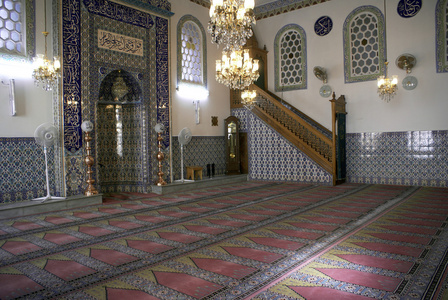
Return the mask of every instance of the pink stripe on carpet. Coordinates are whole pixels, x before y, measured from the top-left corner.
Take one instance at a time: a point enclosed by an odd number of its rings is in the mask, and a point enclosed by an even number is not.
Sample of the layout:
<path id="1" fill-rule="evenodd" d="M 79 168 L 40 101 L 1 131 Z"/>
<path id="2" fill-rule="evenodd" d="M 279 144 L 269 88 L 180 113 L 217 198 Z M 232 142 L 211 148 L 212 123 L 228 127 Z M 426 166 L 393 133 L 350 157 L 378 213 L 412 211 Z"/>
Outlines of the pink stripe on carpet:
<path id="1" fill-rule="evenodd" d="M 222 288 L 222 286 L 206 280 L 186 274 L 170 272 L 153 271 L 154 274 L 158 283 L 165 286 L 198 299 L 200 299 Z"/>
<path id="2" fill-rule="evenodd" d="M 68 281 L 92 274 L 97 272 L 97 271 L 74 261 L 54 260 L 48 260 L 45 266 L 45 270 L 59 277 L 64 280 Z"/>
<path id="3" fill-rule="evenodd" d="M 336 225 L 322 224 L 320 224 L 304 222 L 287 222 L 291 225 L 300 228 L 310 229 L 317 230 L 328 231 L 332 231 L 340 227 Z"/>
<path id="4" fill-rule="evenodd" d="M 357 254 L 333 254 L 336 256 L 353 263 L 372 267 L 376 268 L 380 268 L 395 271 L 405 273 L 407 273 L 414 264 L 411 262 L 393 259 Z"/>
<path id="5" fill-rule="evenodd" d="M 66 223 L 73 222 L 73 220 L 62 217 L 59 217 L 56 216 L 52 217 L 46 217 L 45 220 L 47 222 L 58 225 L 58 224 L 62 224 Z"/>
<path id="6" fill-rule="evenodd" d="M 7 251 L 15 255 L 21 255 L 30 252 L 41 250 L 42 248 L 36 245 L 26 241 L 6 241 L 1 247 L 2 249 Z"/>
<path id="7" fill-rule="evenodd" d="M 258 244 L 275 247 L 288 250 L 296 250 L 304 246 L 305 244 L 306 243 L 301 243 L 285 240 L 275 238 L 265 237 L 246 237 L 249 239 Z"/>
<path id="8" fill-rule="evenodd" d="M 335 218 L 327 217 L 319 217 L 307 216 L 305 218 L 311 221 L 318 222 L 330 223 L 339 224 L 345 224 L 351 221 L 352 220 L 346 219 Z"/>
<path id="9" fill-rule="evenodd" d="M 223 219 L 207 219 L 207 221 L 213 224 L 224 226 L 237 227 L 242 227 L 247 225 L 251 223 L 249 223 L 240 221 L 227 220 Z"/>
<path id="10" fill-rule="evenodd" d="M 405 246 L 394 245 L 381 243 L 371 242 L 356 242 L 352 243 L 355 244 L 359 246 L 370 250 L 384 252 L 397 254 L 415 257 L 419 257 L 423 250 L 424 249 Z"/>
<path id="11" fill-rule="evenodd" d="M 213 235 L 222 233 L 228 231 L 228 229 L 219 228 L 215 227 L 206 226 L 198 225 L 184 225 L 185 228 L 191 231 L 193 231 L 202 233 L 211 234 Z"/>
<path id="12" fill-rule="evenodd" d="M 398 287 L 402 280 L 398 278 L 364 272 L 354 270 L 335 268 L 315 268 L 315 269 L 336 280 L 368 287 L 375 288 L 392 292 Z"/>
<path id="13" fill-rule="evenodd" d="M 58 245 L 61 245 L 79 241 L 82 240 L 78 238 L 64 233 L 46 233 L 44 237 L 45 240 L 49 241 Z"/>
<path id="14" fill-rule="evenodd" d="M 174 232 L 157 232 L 157 233 L 160 237 L 164 239 L 171 240 L 183 243 L 190 243 L 198 241 L 202 239 L 201 237 Z"/>
<path id="15" fill-rule="evenodd" d="M 222 248 L 230 254 L 236 256 L 247 258 L 267 263 L 271 263 L 283 257 L 283 255 L 266 251 L 251 248 L 243 247 L 220 247 Z"/>
<path id="16" fill-rule="evenodd" d="M 269 229 L 269 230 L 278 234 L 283 235 L 297 237 L 301 238 L 315 240 L 324 235 L 322 233 L 310 232 L 306 231 L 302 231 L 286 229 Z"/>
<path id="17" fill-rule="evenodd" d="M 321 300 L 332 299 L 336 300 L 340 299 L 353 300 L 371 300 L 372 298 L 354 294 L 329 288 L 316 286 L 288 286 L 288 287 L 307 300 Z"/>
<path id="18" fill-rule="evenodd" d="M 215 273 L 234 278 L 240 279 L 256 271 L 258 269 L 247 266 L 227 261 L 217 259 L 205 258 L 191 258 L 198 267 L 205 270 Z"/>
<path id="19" fill-rule="evenodd" d="M 265 219 L 268 217 L 252 215 L 248 214 L 228 214 L 229 217 L 237 219 L 253 221 L 260 221 Z"/>
<path id="20" fill-rule="evenodd" d="M 427 228 L 399 225 L 382 225 L 378 227 L 381 227 L 389 230 L 396 231 L 405 232 L 421 234 L 433 235 L 434 234 L 437 232 L 437 228 Z"/>
<path id="21" fill-rule="evenodd" d="M 106 292 L 106 299 L 109 300 L 123 300 L 127 299 L 142 300 L 159 300 L 159 298 L 150 295 L 143 291 L 138 290 L 124 289 L 107 287 L 105 288 Z"/>
<path id="22" fill-rule="evenodd" d="M 138 258 L 119 251 L 106 249 L 90 249 L 90 256 L 96 259 L 104 262 L 113 266 L 117 266 L 137 260 L 138 260 Z"/>
<path id="23" fill-rule="evenodd" d="M 0 274 L 1 289 L 0 290 L 0 299 L 14 299 L 21 296 L 26 295 L 39 290 L 43 289 L 43 287 L 26 276 L 24 275 Z"/>
<path id="24" fill-rule="evenodd" d="M 410 243 L 414 243 L 419 244 L 426 245 L 431 241 L 431 237 L 424 237 L 416 236 L 404 235 L 389 233 L 367 233 L 370 235 L 376 237 L 380 239 L 395 241 L 405 242 Z"/>
<path id="25" fill-rule="evenodd" d="M 445 221 L 447 217 L 444 215 L 437 215 L 418 213 L 401 213 L 398 215 L 409 218 L 426 219 L 436 220 Z"/>
<path id="26" fill-rule="evenodd" d="M 156 254 L 172 249 L 173 247 L 166 245 L 150 241 L 144 240 L 126 240 L 129 247 L 143 251 L 154 254 Z"/>
<path id="27" fill-rule="evenodd" d="M 143 221 L 153 223 L 158 223 L 163 222 L 169 220 L 168 218 L 152 216 L 150 215 L 135 215 L 135 218 L 141 221 Z"/>
<path id="28" fill-rule="evenodd" d="M 398 223 L 407 224 L 411 225 L 424 226 L 439 227 L 443 225 L 443 222 L 441 221 L 420 220 L 417 219 L 400 219 L 392 218 L 387 220 Z"/>

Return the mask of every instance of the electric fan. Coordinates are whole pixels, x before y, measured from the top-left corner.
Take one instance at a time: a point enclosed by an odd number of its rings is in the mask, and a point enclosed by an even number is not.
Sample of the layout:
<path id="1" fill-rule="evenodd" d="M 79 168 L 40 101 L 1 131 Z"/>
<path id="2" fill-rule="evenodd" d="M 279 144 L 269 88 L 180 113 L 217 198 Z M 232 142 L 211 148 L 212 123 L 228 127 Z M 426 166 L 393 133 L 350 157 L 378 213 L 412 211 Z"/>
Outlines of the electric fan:
<path id="1" fill-rule="evenodd" d="M 45 159 L 46 174 L 46 178 L 47 196 L 33 199 L 32 200 L 45 202 L 44 201 L 55 199 L 53 200 L 62 200 L 66 197 L 55 197 L 50 195 L 49 178 L 47 152 L 47 148 L 52 146 L 56 144 L 58 139 L 58 133 L 57 128 L 53 125 L 49 123 L 43 123 L 37 127 L 35 131 L 34 136 L 36 143 L 43 147 L 44 151 Z"/>
<path id="2" fill-rule="evenodd" d="M 179 181 L 183 182 L 187 180 L 184 179 L 183 165 L 184 167 L 183 158 L 183 147 L 188 144 L 191 140 L 192 136 L 191 130 L 189 128 L 185 127 L 179 133 L 179 134 L 178 138 L 181 149 L 181 180 Z"/>

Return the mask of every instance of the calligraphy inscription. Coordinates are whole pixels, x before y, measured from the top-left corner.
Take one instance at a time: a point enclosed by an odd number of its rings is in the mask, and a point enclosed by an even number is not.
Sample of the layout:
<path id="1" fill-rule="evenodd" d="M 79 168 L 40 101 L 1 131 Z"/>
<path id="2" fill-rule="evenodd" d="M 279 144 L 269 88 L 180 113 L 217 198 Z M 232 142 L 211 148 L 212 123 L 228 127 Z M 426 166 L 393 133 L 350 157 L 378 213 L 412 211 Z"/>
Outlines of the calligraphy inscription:
<path id="1" fill-rule="evenodd" d="M 136 55 L 143 56 L 143 40 L 114 33 L 98 29 L 98 46 L 99 48 L 111 50 Z"/>

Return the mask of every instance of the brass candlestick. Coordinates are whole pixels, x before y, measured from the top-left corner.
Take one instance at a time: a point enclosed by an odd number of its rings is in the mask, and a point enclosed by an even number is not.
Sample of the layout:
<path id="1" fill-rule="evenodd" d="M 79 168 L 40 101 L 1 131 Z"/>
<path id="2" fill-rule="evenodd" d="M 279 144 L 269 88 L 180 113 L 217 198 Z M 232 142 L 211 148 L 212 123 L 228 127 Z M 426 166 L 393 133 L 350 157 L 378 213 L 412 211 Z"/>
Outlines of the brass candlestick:
<path id="1" fill-rule="evenodd" d="M 162 162 L 164 159 L 164 155 L 161 149 L 162 147 L 162 140 L 163 142 L 162 134 L 165 130 L 165 126 L 161 123 L 157 123 L 154 128 L 157 133 L 158 147 L 157 159 L 158 161 L 158 181 L 156 182 L 157 186 L 162 186 L 167 184 L 163 178 L 164 174 L 162 170 Z"/>
<path id="2" fill-rule="evenodd" d="M 158 151 L 157 155 L 158 163 L 158 177 L 157 186 L 161 186 L 166 185 L 166 183 L 163 177 L 164 174 L 162 170 L 162 162 L 164 159 L 164 155 L 162 151 L 161 152 L 163 138 L 162 137 L 162 133 L 160 132 L 158 132 L 158 138 L 157 136 L 158 144 Z"/>
<path id="3" fill-rule="evenodd" d="M 84 121 L 81 127 L 85 134 L 86 150 L 86 155 L 84 161 L 87 167 L 87 187 L 84 193 L 87 196 L 97 195 L 99 193 L 93 185 L 95 181 L 92 177 L 93 171 L 92 172 L 92 167 L 94 163 L 94 159 L 91 155 L 91 148 L 90 143 L 92 139 L 91 135 L 90 137 L 90 132 L 91 132 L 93 128 L 93 124 L 89 121 Z"/>

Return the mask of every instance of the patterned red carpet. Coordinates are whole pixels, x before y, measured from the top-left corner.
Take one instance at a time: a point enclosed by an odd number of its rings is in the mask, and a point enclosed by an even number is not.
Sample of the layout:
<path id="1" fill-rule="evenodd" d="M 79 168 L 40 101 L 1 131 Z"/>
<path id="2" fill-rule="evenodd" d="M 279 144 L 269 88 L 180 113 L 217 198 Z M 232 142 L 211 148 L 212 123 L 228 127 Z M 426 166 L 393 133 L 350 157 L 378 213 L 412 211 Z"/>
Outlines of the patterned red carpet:
<path id="1" fill-rule="evenodd" d="M 444 290 L 448 263 L 448 233 L 446 228 L 448 212 L 448 189 L 399 186 L 347 184 L 333 187 L 286 183 L 244 182 L 236 185 L 215 187 L 189 192 L 165 195 L 125 193 L 106 196 L 102 205 L 35 215 L 0 221 L 0 299 L 283 299 L 441 299 Z"/>

